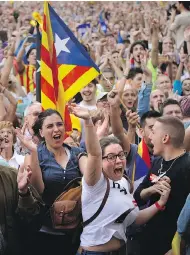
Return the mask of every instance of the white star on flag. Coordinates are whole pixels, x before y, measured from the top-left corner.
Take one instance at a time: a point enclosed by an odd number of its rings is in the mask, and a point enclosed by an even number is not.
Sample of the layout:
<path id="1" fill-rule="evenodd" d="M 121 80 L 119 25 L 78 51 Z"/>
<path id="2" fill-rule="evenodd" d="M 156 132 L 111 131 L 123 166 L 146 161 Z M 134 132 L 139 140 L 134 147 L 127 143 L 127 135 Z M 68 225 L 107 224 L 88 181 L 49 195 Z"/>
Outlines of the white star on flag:
<path id="1" fill-rule="evenodd" d="M 38 70 L 35 72 L 40 72 L 41 70 L 41 61 L 39 60 L 37 60 L 37 62 L 39 66 Z"/>
<path id="2" fill-rule="evenodd" d="M 55 36 L 55 41 L 56 55 L 58 56 L 61 52 L 62 51 L 69 53 L 70 53 L 70 50 L 66 47 L 66 43 L 71 39 L 69 37 L 64 39 L 60 39 L 60 38 L 56 33 Z"/>

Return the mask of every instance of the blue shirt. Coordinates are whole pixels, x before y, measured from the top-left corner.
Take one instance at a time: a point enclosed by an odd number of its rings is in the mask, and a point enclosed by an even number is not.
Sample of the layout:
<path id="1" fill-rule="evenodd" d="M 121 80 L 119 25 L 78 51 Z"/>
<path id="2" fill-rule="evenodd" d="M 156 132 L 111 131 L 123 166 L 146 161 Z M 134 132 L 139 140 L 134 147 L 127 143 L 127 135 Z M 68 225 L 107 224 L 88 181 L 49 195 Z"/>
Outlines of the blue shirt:
<path id="1" fill-rule="evenodd" d="M 79 168 L 78 159 L 78 155 L 84 151 L 83 149 L 76 147 L 71 147 L 65 144 L 62 145 L 70 151 L 70 156 L 69 160 L 65 169 L 60 165 L 59 165 L 55 159 L 54 154 L 48 150 L 45 143 L 43 141 L 38 147 L 38 157 L 41 170 L 45 187 L 43 194 L 43 198 L 44 202 L 48 205 L 52 205 L 52 204 L 55 200 L 63 191 L 63 190 L 68 183 L 72 180 L 76 178 L 81 176 L 81 173 Z"/>
<path id="2" fill-rule="evenodd" d="M 183 235 L 185 233 L 187 226 L 190 221 L 190 194 L 189 194 L 186 200 L 186 202 L 181 212 L 177 222 L 177 232 L 180 234 L 178 235 Z M 190 255 L 190 246 L 187 247 L 186 255 Z"/>
<path id="3" fill-rule="evenodd" d="M 137 111 L 139 116 L 142 117 L 142 115 L 146 112 L 150 110 L 150 106 L 149 104 L 150 100 L 150 96 L 152 89 L 152 83 L 149 84 L 143 83 L 143 85 L 142 85 L 138 95 L 138 104 Z"/>

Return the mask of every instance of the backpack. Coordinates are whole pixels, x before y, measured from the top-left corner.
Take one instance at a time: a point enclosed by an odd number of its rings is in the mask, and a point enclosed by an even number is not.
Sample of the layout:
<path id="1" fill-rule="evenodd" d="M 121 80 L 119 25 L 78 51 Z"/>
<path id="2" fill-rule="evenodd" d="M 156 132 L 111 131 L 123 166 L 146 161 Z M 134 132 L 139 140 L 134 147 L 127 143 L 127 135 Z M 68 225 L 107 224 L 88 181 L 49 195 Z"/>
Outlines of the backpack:
<path id="1" fill-rule="evenodd" d="M 84 222 L 82 221 L 81 198 L 82 191 L 82 187 L 81 183 L 82 179 L 81 177 L 76 178 L 68 183 L 64 189 L 64 190 L 57 198 L 54 202 L 50 209 L 50 212 L 53 228 L 59 230 L 67 231 L 71 232 L 76 230 L 79 227 L 84 227 L 86 226 L 94 220 L 100 213 L 104 207 L 108 198 L 110 190 L 110 186 L 109 179 L 104 175 L 106 179 L 107 184 L 107 188 L 104 197 L 100 206 L 93 216 L 89 219 Z"/>

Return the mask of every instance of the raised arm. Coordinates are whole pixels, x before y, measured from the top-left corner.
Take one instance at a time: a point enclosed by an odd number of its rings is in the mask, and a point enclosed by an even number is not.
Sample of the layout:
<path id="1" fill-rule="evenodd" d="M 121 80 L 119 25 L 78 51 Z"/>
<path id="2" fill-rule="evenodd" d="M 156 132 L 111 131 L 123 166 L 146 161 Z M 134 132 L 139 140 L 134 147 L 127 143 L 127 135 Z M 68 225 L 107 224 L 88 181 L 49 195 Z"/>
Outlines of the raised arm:
<path id="1" fill-rule="evenodd" d="M 37 147 L 32 141 L 32 139 L 29 139 L 25 138 L 20 129 L 16 129 L 16 134 L 20 141 L 23 147 L 27 148 L 30 152 L 30 154 L 26 155 L 24 164 L 27 168 L 29 165 L 32 171 L 32 175 L 30 179 L 30 182 L 38 192 L 40 194 L 42 194 L 44 189 L 44 184 L 42 176 L 42 172 L 40 167 L 37 152 Z"/>
<path id="2" fill-rule="evenodd" d="M 117 65 L 111 55 L 108 55 L 109 62 L 112 68 L 112 69 L 115 73 L 119 80 L 120 79 L 123 77 L 123 73 L 120 68 L 120 66 L 117 66 Z"/>
<path id="3" fill-rule="evenodd" d="M 162 191 L 158 190 L 158 192 L 156 193 L 160 194 L 160 198 L 156 203 L 149 207 L 145 209 L 140 211 L 138 217 L 137 217 L 135 222 L 137 225 L 141 225 L 146 223 L 147 222 L 156 214 L 161 210 L 162 210 L 167 202 L 171 189 L 170 185 L 168 184 Z"/>
<path id="4" fill-rule="evenodd" d="M 129 154 L 130 150 L 130 143 L 128 139 L 127 135 L 124 134 L 123 124 L 122 123 L 120 115 L 121 114 L 120 109 L 120 101 L 119 94 L 117 90 L 112 90 L 108 95 L 108 102 L 110 103 L 111 111 L 110 117 L 112 129 L 113 134 L 121 141 L 124 151 L 128 152 Z"/>
<path id="5" fill-rule="evenodd" d="M 21 47 L 18 53 L 17 58 L 16 57 L 17 63 L 18 73 L 22 73 L 24 71 L 25 67 L 23 61 L 23 57 L 25 53 L 25 50 L 28 45 L 27 40 L 27 38 L 26 38 Z"/>
<path id="6" fill-rule="evenodd" d="M 4 66 L 1 71 L 1 82 L 3 86 L 7 88 L 8 86 L 8 82 L 10 73 L 12 68 L 14 55 L 15 47 L 15 43 L 16 43 L 14 40 L 9 50 L 8 51 L 8 56 L 5 62 Z"/>
<path id="7" fill-rule="evenodd" d="M 5 120 L 6 112 L 6 111 L 3 100 L 4 97 L 2 93 L 1 92 L 0 90 L 0 121 L 1 121 Z"/>
<path id="8" fill-rule="evenodd" d="M 71 113 L 80 118 L 83 119 L 84 123 L 85 131 L 85 140 L 86 148 L 88 156 L 86 164 L 86 166 L 83 166 L 83 175 L 86 183 L 90 186 L 94 186 L 99 180 L 101 176 L 102 170 L 102 153 L 99 141 L 96 132 L 96 130 L 91 119 L 90 113 L 89 110 L 78 106 L 72 103 L 69 107 Z"/>
<path id="9" fill-rule="evenodd" d="M 151 61 L 154 68 L 156 68 L 158 65 L 158 48 L 159 42 L 158 33 L 159 31 L 158 26 L 158 22 L 157 20 L 153 20 L 152 23 L 152 44 L 151 57 Z"/>
<path id="10" fill-rule="evenodd" d="M 171 16 L 168 28 L 168 31 L 167 36 L 170 37 L 172 36 L 172 33 L 174 33 L 176 29 L 177 29 L 179 25 L 178 23 L 178 19 L 177 18 L 179 17 L 176 17 L 176 11 L 173 7 L 172 9 Z"/>
<path id="11" fill-rule="evenodd" d="M 13 122 L 14 120 L 17 106 L 17 102 L 15 98 L 12 95 L 6 88 L 1 85 L 0 86 L 0 92 L 1 90 L 4 96 L 5 97 L 7 98 L 10 104 L 7 110 L 7 114 L 8 113 L 7 115 L 6 113 L 5 120 Z"/>
<path id="12" fill-rule="evenodd" d="M 185 132 L 184 145 L 184 149 L 185 147 L 186 151 L 190 151 L 190 127 L 188 127 Z"/>

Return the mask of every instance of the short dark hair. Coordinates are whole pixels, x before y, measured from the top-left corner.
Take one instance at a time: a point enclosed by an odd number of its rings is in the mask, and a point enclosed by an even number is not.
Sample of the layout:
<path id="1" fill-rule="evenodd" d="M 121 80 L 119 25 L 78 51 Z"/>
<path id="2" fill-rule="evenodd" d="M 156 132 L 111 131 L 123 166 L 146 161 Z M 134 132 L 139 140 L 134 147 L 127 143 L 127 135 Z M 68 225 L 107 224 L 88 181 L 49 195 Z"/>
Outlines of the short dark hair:
<path id="1" fill-rule="evenodd" d="M 178 105 L 180 108 L 181 109 L 179 102 L 177 100 L 170 98 L 166 100 L 165 100 L 161 108 L 161 114 L 163 115 L 164 108 L 169 105 Z"/>
<path id="2" fill-rule="evenodd" d="M 100 144 L 102 151 L 102 156 L 104 156 L 105 151 L 106 147 L 112 144 L 118 144 L 122 146 L 120 141 L 117 137 L 111 136 L 107 136 L 109 137 L 104 137 L 100 140 Z"/>
<path id="3" fill-rule="evenodd" d="M 119 54 L 119 51 L 115 50 L 114 51 L 113 49 L 112 54 L 117 53 Z"/>
<path id="4" fill-rule="evenodd" d="M 140 41 L 135 41 L 131 46 L 130 51 L 131 55 L 133 52 L 133 48 L 137 45 L 141 45 L 144 49 L 145 51 L 146 47 L 147 46 L 143 43 L 145 42 Z"/>
<path id="5" fill-rule="evenodd" d="M 189 80 L 190 80 L 190 76 L 189 78 L 185 78 L 182 82 L 182 87 L 184 82 L 184 81 Z"/>
<path id="6" fill-rule="evenodd" d="M 98 83 L 99 82 L 95 79 L 94 79 L 90 82 L 88 82 L 94 84 L 96 86 Z"/>
<path id="7" fill-rule="evenodd" d="M 158 118 L 162 116 L 161 113 L 158 112 L 153 110 L 154 111 L 148 111 L 143 114 L 140 120 L 140 124 L 142 128 L 144 128 L 146 123 L 146 119 L 154 118 Z"/>
<path id="8" fill-rule="evenodd" d="M 169 64 L 167 63 L 162 63 L 160 66 L 160 68 L 163 75 L 165 73 L 167 68 Z M 172 65 L 176 65 L 174 66 L 178 67 L 178 64 L 174 61 L 173 60 Z"/>
<path id="9" fill-rule="evenodd" d="M 185 9 L 190 10 L 190 1 L 178 1 L 178 3 L 183 5 Z"/>
<path id="10" fill-rule="evenodd" d="M 185 133 L 185 129 L 183 123 L 178 118 L 170 116 L 164 116 L 159 118 L 156 120 L 165 126 L 163 127 L 166 131 L 170 137 L 171 144 L 176 148 L 182 147 L 184 142 Z"/>
<path id="11" fill-rule="evenodd" d="M 141 74 L 143 74 L 143 70 L 141 68 L 137 67 L 133 68 L 132 67 L 129 71 L 128 76 L 127 74 L 127 79 L 134 79 L 135 76 L 140 73 Z"/>
<path id="12" fill-rule="evenodd" d="M 26 54 L 26 58 L 27 60 L 29 56 L 32 51 L 33 50 L 37 48 L 33 47 L 31 48 L 30 48 Z"/>

